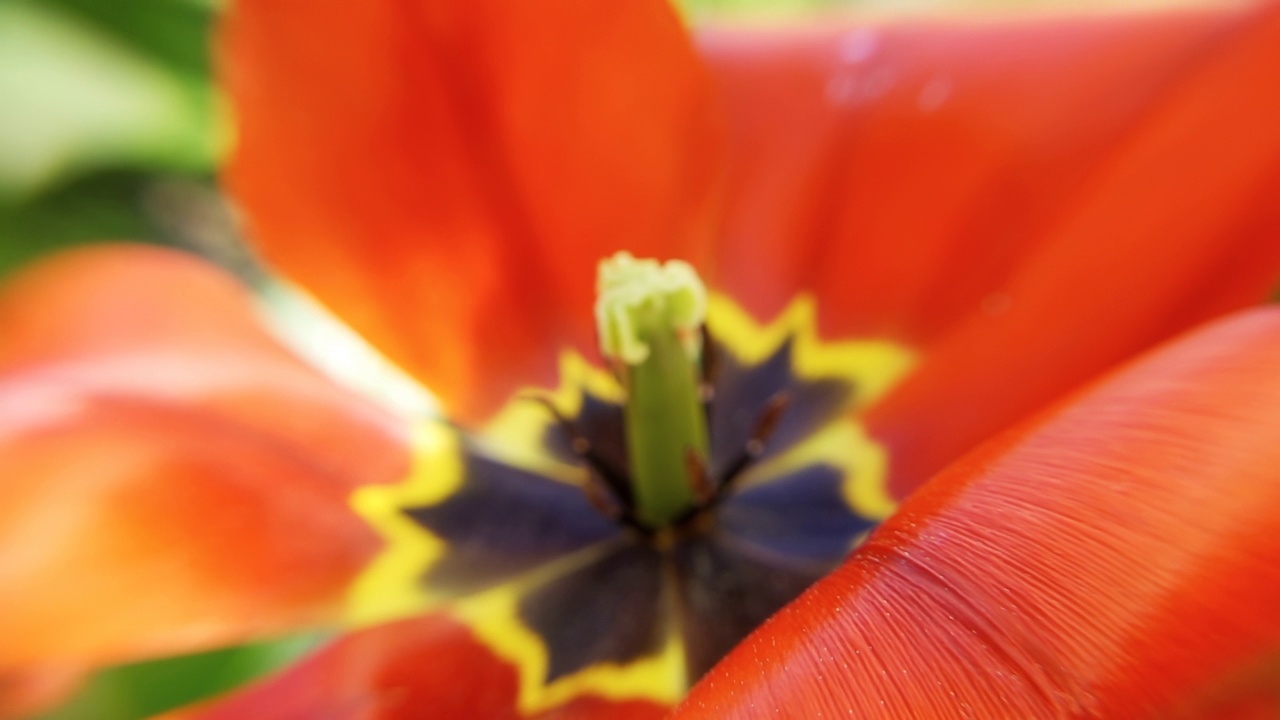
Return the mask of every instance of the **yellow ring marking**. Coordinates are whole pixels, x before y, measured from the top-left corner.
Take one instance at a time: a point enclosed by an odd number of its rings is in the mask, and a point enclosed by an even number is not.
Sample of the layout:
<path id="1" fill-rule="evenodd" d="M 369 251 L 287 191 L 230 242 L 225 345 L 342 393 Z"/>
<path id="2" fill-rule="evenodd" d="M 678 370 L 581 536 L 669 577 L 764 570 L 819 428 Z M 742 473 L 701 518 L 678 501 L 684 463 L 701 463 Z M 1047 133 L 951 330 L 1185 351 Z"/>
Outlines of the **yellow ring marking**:
<path id="1" fill-rule="evenodd" d="M 458 432 L 441 421 L 428 420 L 412 429 L 413 462 L 409 476 L 398 486 L 365 486 L 357 489 L 350 498 L 351 507 L 384 537 L 385 548 L 356 580 L 348 592 L 347 621 L 358 626 L 388 621 L 422 612 L 442 601 L 430 593 L 421 581 L 424 573 L 444 556 L 447 544 L 403 513 L 403 508 L 433 505 L 442 501 L 462 487 L 464 469 Z"/>
<path id="2" fill-rule="evenodd" d="M 683 644 L 675 627 L 669 626 L 666 631 L 667 640 L 658 654 L 624 664 L 600 663 L 544 684 L 550 660 L 546 642 L 520 620 L 518 606 L 521 596 L 538 583 L 534 582 L 516 582 L 492 589 L 459 603 L 454 610 L 455 616 L 467 623 L 498 656 L 516 666 L 519 678 L 518 709 L 524 714 L 533 714 L 555 707 L 580 696 L 596 696 L 615 701 L 647 700 L 664 705 L 673 705 L 681 699 L 687 690 Z"/>
<path id="3" fill-rule="evenodd" d="M 812 296 L 802 295 L 792 301 L 776 319 L 767 325 L 760 325 L 745 311 L 726 296 L 713 293 L 709 298 L 707 322 L 712 335 L 729 349 L 738 359 L 747 364 L 756 364 L 769 358 L 789 337 L 793 338 L 793 369 L 796 376 L 806 380 L 829 378 L 843 379 L 855 384 L 855 404 L 862 409 L 875 402 L 902 379 L 915 365 L 915 354 L 902 346 L 888 341 L 852 341 L 824 342 L 817 336 L 815 304 Z"/>

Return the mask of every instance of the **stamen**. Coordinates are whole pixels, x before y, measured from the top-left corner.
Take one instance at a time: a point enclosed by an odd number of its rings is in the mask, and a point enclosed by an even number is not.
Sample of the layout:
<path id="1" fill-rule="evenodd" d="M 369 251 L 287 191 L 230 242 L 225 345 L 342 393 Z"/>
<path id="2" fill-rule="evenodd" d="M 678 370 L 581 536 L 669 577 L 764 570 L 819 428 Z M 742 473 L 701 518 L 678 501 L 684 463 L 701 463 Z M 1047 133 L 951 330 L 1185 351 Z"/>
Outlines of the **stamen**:
<path id="1" fill-rule="evenodd" d="M 620 505 L 614 492 L 608 485 L 607 481 L 593 468 L 589 467 L 587 479 L 584 486 L 585 494 L 592 507 L 606 517 L 615 520 L 622 520 L 625 513 L 624 508 Z"/>
<path id="2" fill-rule="evenodd" d="M 716 487 L 705 461 L 697 452 L 687 448 L 684 456 L 687 475 L 697 505 L 702 506 L 707 504 L 715 497 Z"/>
<path id="3" fill-rule="evenodd" d="M 778 392 L 771 396 L 756 419 L 752 432 L 739 454 L 729 466 L 720 482 L 720 493 L 739 477 L 756 460 L 764 453 L 766 443 L 776 430 L 781 418 L 791 401 L 790 393 L 784 390 Z"/>
<path id="4" fill-rule="evenodd" d="M 623 513 L 623 509 L 631 506 L 633 502 L 631 487 L 625 476 L 613 467 L 611 463 L 597 453 L 588 438 L 582 433 L 574 422 L 563 415 L 551 399 L 540 394 L 531 392 L 522 394 L 520 398 L 538 403 L 550 413 L 569 440 L 570 448 L 575 455 L 583 460 L 592 476 L 607 489 L 613 497 L 613 504 L 619 506 L 619 516 Z M 587 488 L 589 499 L 592 491 L 590 482 Z"/>
<path id="5" fill-rule="evenodd" d="M 720 368 L 720 358 L 718 349 L 711 336 L 707 325 L 704 323 L 700 329 L 702 353 L 701 358 L 699 393 L 702 401 L 706 404 L 714 399 L 714 384 Z"/>
<path id="6" fill-rule="evenodd" d="M 784 412 L 791 402 L 791 394 L 786 391 L 780 391 L 769 398 L 757 419 L 751 436 L 746 444 L 745 450 L 753 459 L 759 457 L 763 452 L 765 442 L 773 435 Z"/>

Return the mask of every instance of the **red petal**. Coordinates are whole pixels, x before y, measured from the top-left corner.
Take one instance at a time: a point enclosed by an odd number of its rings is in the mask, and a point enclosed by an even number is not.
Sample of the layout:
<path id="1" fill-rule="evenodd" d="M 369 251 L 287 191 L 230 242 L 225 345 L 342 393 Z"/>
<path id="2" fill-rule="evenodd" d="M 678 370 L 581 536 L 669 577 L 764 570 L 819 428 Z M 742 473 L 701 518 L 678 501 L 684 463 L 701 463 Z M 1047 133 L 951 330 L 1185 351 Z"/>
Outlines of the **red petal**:
<path id="1" fill-rule="evenodd" d="M 287 719 L 325 718 L 329 720 L 409 720 L 426 716 L 483 720 L 597 720 L 656 720 L 664 716 L 667 709 L 641 702 L 610 702 L 596 698 L 584 698 L 555 709 L 530 716 L 520 714 L 516 708 L 517 677 L 514 669 L 498 660 L 462 626 L 441 614 L 373 628 L 348 635 L 281 675 L 200 710 L 180 717 L 214 720 L 260 717 Z"/>
<path id="2" fill-rule="evenodd" d="M 389 417 L 334 386 L 296 360 L 255 326 L 249 296 L 220 271 L 179 253 L 132 246 L 71 253 L 46 262 L 17 279 L 0 298 L 0 334 L 7 342 L 0 364 L 0 668 L 31 664 L 107 662 L 190 650 L 333 619 L 349 580 L 378 548 L 376 536 L 347 508 L 347 497 L 356 484 L 399 480 L 407 464 L 402 438 Z"/>
<path id="3" fill-rule="evenodd" d="M 707 231 L 706 199 L 721 158 L 705 75 L 668 3 L 661 0 L 559 0 L 531 3 L 513 0 L 460 0 L 427 4 L 398 0 L 351 3 L 334 0 L 268 0 L 236 4 L 224 34 L 226 81 L 237 107 L 239 143 L 228 179 L 248 213 L 255 239 L 272 263 L 313 292 L 371 341 L 431 386 L 455 418 L 476 420 L 505 400 L 515 384 L 554 380 L 556 348 L 570 342 L 589 345 L 596 262 L 619 248 L 650 256 L 686 256 Z"/>
<path id="4" fill-rule="evenodd" d="M 1221 717 L 1229 710 L 1243 715 L 1276 686 L 1275 659 L 1280 648 L 1280 477 L 1280 308 L 1226 320 L 1145 360 L 1037 421 L 965 458 L 922 488 L 849 562 L 750 637 L 694 691 L 679 718 L 769 717 Z"/>
<path id="5" fill-rule="evenodd" d="M 1280 97 L 1271 91 L 1280 62 L 1280 10 L 1230 7 L 1212 11 L 1044 18 L 996 22 L 899 23 L 765 40 L 760 36 L 712 35 L 704 43 L 731 103 L 733 179 L 725 279 L 737 296 L 767 317 L 800 288 L 817 293 L 823 331 L 832 336 L 889 335 L 921 347 L 926 357 L 916 376 L 871 419 L 873 431 L 895 449 L 895 485 L 903 495 L 959 453 L 1105 368 L 1197 322 L 1265 298 L 1280 276 L 1280 215 L 1274 200 L 1280 187 Z"/>

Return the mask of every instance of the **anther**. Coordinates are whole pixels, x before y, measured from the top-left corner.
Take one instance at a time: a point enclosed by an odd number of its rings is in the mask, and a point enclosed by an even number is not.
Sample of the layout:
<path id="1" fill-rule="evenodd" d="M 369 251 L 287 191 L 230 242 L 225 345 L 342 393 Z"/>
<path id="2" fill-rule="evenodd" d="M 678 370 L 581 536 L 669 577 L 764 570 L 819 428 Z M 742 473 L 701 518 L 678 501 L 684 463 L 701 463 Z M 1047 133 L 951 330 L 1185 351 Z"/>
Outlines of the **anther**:
<path id="1" fill-rule="evenodd" d="M 590 443 L 573 422 L 564 416 L 549 397 L 537 392 L 526 392 L 519 395 L 520 399 L 527 400 L 538 403 L 556 420 L 557 424 L 569 439 L 571 449 L 576 455 L 583 456 L 590 452 L 591 447 Z"/>
<path id="2" fill-rule="evenodd" d="M 782 416 L 790 403 L 790 392 L 780 391 L 770 397 L 757 417 L 752 431 L 739 454 L 725 471 L 720 483 L 721 492 L 741 475 L 746 468 L 763 454 L 767 442 L 776 430 Z"/>
<path id="3" fill-rule="evenodd" d="M 769 398 L 761 412 L 757 417 L 753 431 L 746 444 L 745 452 L 753 458 L 757 458 L 763 454 L 765 444 L 776 430 L 783 414 L 791 402 L 791 395 L 786 391 L 780 391 Z"/>
<path id="4" fill-rule="evenodd" d="M 569 441 L 570 450 L 585 463 L 589 471 L 613 496 L 614 503 L 629 506 L 632 501 L 631 489 L 627 479 L 623 476 L 595 451 L 591 443 L 574 422 L 562 414 L 551 399 L 539 393 L 524 393 L 521 398 L 535 402 L 543 406 L 555 420 Z M 590 482 L 588 488 L 590 494 Z"/>
<path id="5" fill-rule="evenodd" d="M 714 384 L 720 368 L 720 356 L 716 345 L 711 336 L 707 326 L 704 322 L 700 327 L 702 350 L 700 360 L 700 379 L 699 394 L 703 402 L 709 402 L 714 399 Z"/>
<path id="6" fill-rule="evenodd" d="M 624 512 L 623 508 L 605 481 L 594 469 L 589 467 L 587 479 L 584 486 L 585 495 L 592 507 L 606 517 L 612 520 L 622 519 Z"/>
<path id="7" fill-rule="evenodd" d="M 684 458 L 687 474 L 693 493 L 695 501 L 699 506 L 706 505 L 715 497 L 716 487 L 705 462 L 699 454 L 691 448 L 686 448 Z"/>

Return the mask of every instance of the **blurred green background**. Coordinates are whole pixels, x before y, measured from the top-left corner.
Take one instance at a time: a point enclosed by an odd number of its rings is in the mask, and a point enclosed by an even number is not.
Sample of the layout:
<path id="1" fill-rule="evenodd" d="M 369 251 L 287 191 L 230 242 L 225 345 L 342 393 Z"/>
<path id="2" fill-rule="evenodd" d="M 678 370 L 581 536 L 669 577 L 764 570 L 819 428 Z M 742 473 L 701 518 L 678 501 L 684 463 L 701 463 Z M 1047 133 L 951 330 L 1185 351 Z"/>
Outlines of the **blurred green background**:
<path id="1" fill-rule="evenodd" d="M 198 198 L 208 197 L 215 160 L 225 135 L 211 82 L 207 35 L 216 10 L 211 0 L 0 0 L 0 274 L 50 249 L 97 239 L 130 239 L 187 244 L 185 224 Z"/>

